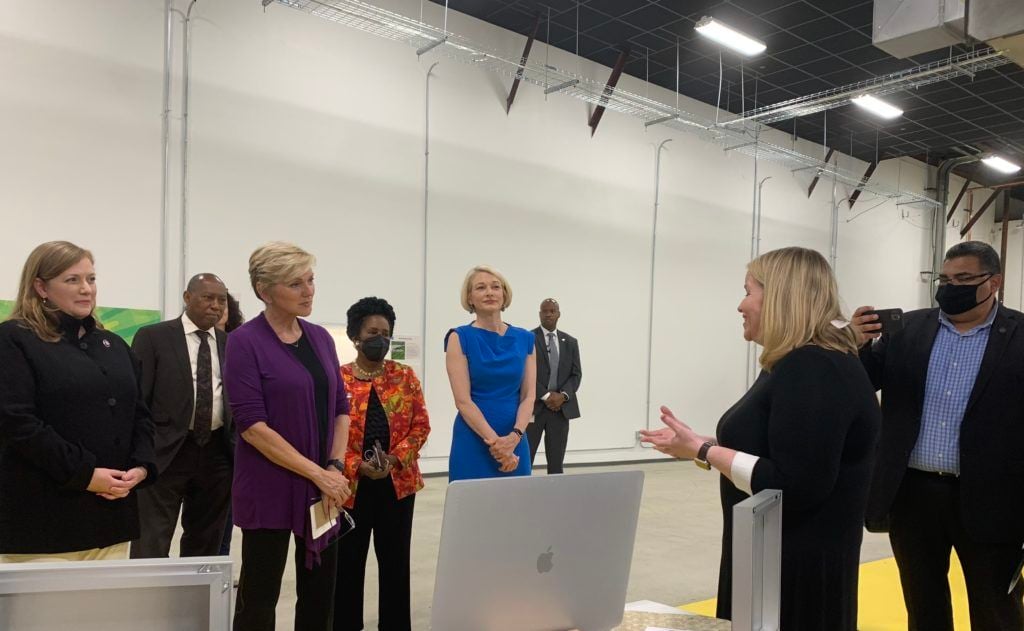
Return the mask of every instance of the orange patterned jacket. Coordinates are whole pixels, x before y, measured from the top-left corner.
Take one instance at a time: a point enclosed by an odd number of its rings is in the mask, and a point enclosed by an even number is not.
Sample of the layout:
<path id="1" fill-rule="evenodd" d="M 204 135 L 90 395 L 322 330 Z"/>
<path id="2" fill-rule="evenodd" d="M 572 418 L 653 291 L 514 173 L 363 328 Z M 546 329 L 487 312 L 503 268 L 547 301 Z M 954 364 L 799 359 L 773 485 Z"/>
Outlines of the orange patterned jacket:
<path id="1" fill-rule="evenodd" d="M 390 428 L 390 454 L 398 458 L 402 466 L 393 470 L 391 476 L 398 500 L 406 497 L 422 489 L 424 484 L 418 465 L 419 452 L 425 442 L 430 431 L 429 420 L 420 383 L 412 367 L 386 359 L 383 373 L 371 381 L 363 381 L 355 378 L 351 363 L 341 367 L 341 376 L 349 397 L 351 421 L 345 458 L 345 475 L 351 482 L 352 494 L 345 506 L 351 509 L 354 504 L 359 477 L 358 470 L 363 458 L 363 447 L 366 415 L 371 387 L 375 388 L 387 416 Z"/>

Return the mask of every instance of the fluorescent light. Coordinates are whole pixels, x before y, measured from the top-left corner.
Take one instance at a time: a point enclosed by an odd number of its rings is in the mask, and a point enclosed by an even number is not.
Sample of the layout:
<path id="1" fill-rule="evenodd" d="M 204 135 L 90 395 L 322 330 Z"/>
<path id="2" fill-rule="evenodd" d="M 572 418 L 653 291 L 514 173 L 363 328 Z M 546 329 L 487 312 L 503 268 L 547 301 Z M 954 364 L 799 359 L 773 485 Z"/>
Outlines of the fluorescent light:
<path id="1" fill-rule="evenodd" d="M 996 155 L 992 155 L 981 160 L 988 166 L 1004 174 L 1010 174 L 1018 172 L 1022 167 Z"/>
<path id="2" fill-rule="evenodd" d="M 882 118 L 889 119 L 897 118 L 903 114 L 902 110 L 882 100 L 870 95 L 865 94 L 852 98 L 851 102 Z"/>
<path id="3" fill-rule="evenodd" d="M 730 27 L 706 15 L 694 27 L 696 31 L 712 40 L 748 56 L 753 56 L 766 51 L 766 44 Z"/>

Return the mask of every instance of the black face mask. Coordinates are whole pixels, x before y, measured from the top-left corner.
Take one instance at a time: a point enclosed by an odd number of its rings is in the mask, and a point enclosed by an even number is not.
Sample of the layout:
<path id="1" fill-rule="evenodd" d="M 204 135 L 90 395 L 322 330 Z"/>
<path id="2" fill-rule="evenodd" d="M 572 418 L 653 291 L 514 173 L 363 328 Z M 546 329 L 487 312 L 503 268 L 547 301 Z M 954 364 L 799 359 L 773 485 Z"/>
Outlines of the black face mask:
<path id="1" fill-rule="evenodd" d="M 362 340 L 360 347 L 364 356 L 369 360 L 373 362 L 379 362 L 386 356 L 390 346 L 390 339 L 381 335 L 377 335 L 372 337 Z"/>
<path id="2" fill-rule="evenodd" d="M 972 285 L 958 285 L 948 284 L 939 286 L 935 294 L 935 298 L 942 312 L 948 315 L 958 315 L 966 312 L 987 301 L 991 295 L 981 302 L 977 301 L 977 288 L 986 281 Z"/>

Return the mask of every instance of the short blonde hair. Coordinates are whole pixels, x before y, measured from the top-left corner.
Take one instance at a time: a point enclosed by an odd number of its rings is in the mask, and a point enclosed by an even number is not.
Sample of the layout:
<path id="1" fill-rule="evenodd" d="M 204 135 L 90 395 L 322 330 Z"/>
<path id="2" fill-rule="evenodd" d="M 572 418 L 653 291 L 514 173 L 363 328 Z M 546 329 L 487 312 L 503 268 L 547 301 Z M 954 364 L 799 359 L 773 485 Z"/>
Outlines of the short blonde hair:
<path id="1" fill-rule="evenodd" d="M 469 303 L 469 299 L 472 289 L 472 283 L 475 276 L 479 273 L 487 273 L 497 278 L 501 284 L 503 292 L 503 298 L 502 311 L 510 306 L 512 301 L 512 289 L 506 278 L 498 270 L 486 265 L 477 265 L 470 269 L 466 275 L 462 285 L 461 296 L 461 305 L 468 313 L 475 313 L 475 308 Z"/>
<path id="2" fill-rule="evenodd" d="M 45 283 L 57 277 L 76 264 L 86 258 L 95 263 L 92 252 L 66 241 L 51 241 L 39 245 L 30 254 L 23 267 L 17 297 L 12 311 L 8 319 L 19 321 L 21 325 L 33 331 L 41 340 L 55 342 L 61 339 L 57 309 L 47 305 L 35 289 L 34 282 L 37 278 Z"/>
<path id="3" fill-rule="evenodd" d="M 315 265 L 316 260 L 314 256 L 301 248 L 291 243 L 277 241 L 268 243 L 256 249 L 249 258 L 249 274 L 252 287 L 257 297 L 263 302 L 262 293 L 275 285 L 292 280 L 299 277 Z"/>
<path id="4" fill-rule="evenodd" d="M 813 250 L 797 247 L 790 247 L 770 251 L 753 260 L 748 266 L 748 272 L 764 289 L 760 328 L 763 348 L 759 363 L 767 371 L 792 350 L 810 344 L 845 353 L 857 354 L 857 347 L 855 335 L 851 327 L 839 328 L 832 324 L 832 320 L 845 320 L 842 314 L 837 283 L 829 264 L 821 254 Z"/>

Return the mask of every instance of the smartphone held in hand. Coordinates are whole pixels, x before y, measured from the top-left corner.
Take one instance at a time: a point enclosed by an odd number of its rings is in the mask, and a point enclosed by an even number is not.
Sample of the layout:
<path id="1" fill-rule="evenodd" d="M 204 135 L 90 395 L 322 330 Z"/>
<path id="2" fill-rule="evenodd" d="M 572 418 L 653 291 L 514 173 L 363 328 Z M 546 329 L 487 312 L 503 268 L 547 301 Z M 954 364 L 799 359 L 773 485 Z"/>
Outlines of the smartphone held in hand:
<path id="1" fill-rule="evenodd" d="M 890 309 L 881 309 L 864 312 L 864 316 L 871 315 L 877 315 L 879 319 L 872 323 L 881 324 L 882 328 L 879 332 L 886 336 L 904 329 L 903 310 L 899 308 L 892 308 Z"/>

